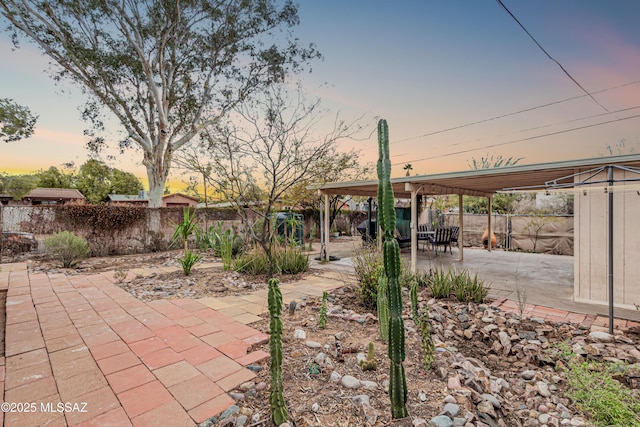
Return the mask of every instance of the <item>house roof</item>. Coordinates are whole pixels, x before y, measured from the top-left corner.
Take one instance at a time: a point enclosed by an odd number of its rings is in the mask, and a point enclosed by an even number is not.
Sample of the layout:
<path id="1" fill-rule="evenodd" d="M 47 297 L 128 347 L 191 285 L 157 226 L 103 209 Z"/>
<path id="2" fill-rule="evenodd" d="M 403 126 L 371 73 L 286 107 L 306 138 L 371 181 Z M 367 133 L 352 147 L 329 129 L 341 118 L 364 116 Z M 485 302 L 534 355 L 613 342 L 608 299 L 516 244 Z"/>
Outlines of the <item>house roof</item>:
<path id="1" fill-rule="evenodd" d="M 119 202 L 147 202 L 149 201 L 148 197 L 141 197 L 138 195 L 127 195 L 113 194 L 109 194 L 108 197 L 110 201 Z"/>
<path id="2" fill-rule="evenodd" d="M 470 170 L 427 175 L 411 176 L 391 179 L 395 198 L 409 198 L 411 194 L 411 188 L 422 188 L 422 193 L 431 195 L 458 194 L 476 196 L 488 196 L 497 192 L 513 189 L 545 189 L 547 183 L 572 175 L 578 172 L 608 165 L 623 165 L 633 167 L 640 167 L 640 154 L 629 155 L 523 165 L 519 165 L 490 169 Z M 329 183 L 319 186 L 314 186 L 324 194 L 355 195 L 377 197 L 378 180 L 358 181 Z"/>
<path id="3" fill-rule="evenodd" d="M 181 193 L 171 193 L 173 194 L 165 195 L 163 196 L 163 200 L 164 199 L 177 196 L 181 196 L 181 197 L 196 201 L 197 203 L 199 200 L 199 199 L 195 197 L 191 196 Z"/>
<path id="4" fill-rule="evenodd" d="M 76 189 L 60 188 L 37 188 L 32 190 L 23 197 L 26 199 L 36 199 L 59 200 L 72 200 L 85 199 L 81 192 Z"/>

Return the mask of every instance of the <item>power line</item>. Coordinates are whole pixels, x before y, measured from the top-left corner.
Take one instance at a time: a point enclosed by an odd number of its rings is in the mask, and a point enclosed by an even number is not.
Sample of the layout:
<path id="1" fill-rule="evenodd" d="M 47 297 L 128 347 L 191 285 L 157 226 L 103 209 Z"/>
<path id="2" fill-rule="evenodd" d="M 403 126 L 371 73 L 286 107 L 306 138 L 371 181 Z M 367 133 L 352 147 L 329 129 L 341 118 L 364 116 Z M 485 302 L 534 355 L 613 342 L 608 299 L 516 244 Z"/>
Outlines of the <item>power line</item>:
<path id="1" fill-rule="evenodd" d="M 556 63 L 565 74 L 570 79 L 586 94 L 597 104 L 606 111 L 610 111 L 596 100 L 575 78 L 564 68 L 562 64 L 550 55 L 543 47 L 524 26 L 513 14 L 506 6 L 501 0 L 496 0 L 499 4 L 515 21 L 549 59 Z"/>
<path id="2" fill-rule="evenodd" d="M 590 96 L 587 94 L 567 98 L 515 111 L 472 122 L 467 123 L 423 134 L 418 136 L 406 138 L 399 140 L 390 142 L 390 145 L 394 144 L 431 136 L 459 129 L 500 119 L 552 106 Z M 611 87 L 592 92 L 595 94 L 603 93 L 611 90 L 618 89 L 628 86 L 640 83 L 640 80 L 638 80 Z M 373 150 L 374 147 L 367 147 Z"/>
<path id="3" fill-rule="evenodd" d="M 485 149 L 508 145 L 520 142 L 528 141 L 545 137 L 557 135 L 570 132 L 594 127 L 640 117 L 640 114 L 631 116 L 588 125 L 583 126 L 549 133 L 545 134 L 528 137 L 495 144 L 487 145 L 483 147 L 474 148 L 452 152 L 436 156 L 427 157 L 418 159 L 414 159 L 398 163 L 392 164 L 395 166 L 411 162 L 418 162 L 426 160 L 430 160 L 462 154 Z"/>

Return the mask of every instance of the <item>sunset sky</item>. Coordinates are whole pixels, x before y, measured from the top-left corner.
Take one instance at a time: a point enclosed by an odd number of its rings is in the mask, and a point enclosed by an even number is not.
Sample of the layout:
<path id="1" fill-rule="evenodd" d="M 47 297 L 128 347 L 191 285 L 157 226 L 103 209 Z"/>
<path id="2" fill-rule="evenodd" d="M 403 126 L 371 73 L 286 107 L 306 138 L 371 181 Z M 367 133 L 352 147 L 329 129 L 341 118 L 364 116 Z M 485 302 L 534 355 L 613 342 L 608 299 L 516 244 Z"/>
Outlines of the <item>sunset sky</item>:
<path id="1" fill-rule="evenodd" d="M 597 0 L 540 0 L 535 2 L 504 0 L 506 6 L 549 53 L 599 102 L 593 101 L 548 58 L 496 1 L 407 1 L 335 0 L 299 1 L 300 24 L 294 31 L 303 43 L 314 42 L 325 58 L 313 64 L 313 73 L 301 76 L 309 95 L 322 97 L 324 106 L 348 120 L 359 117 L 370 132 L 375 126 L 375 116 L 387 119 L 390 128 L 393 175 L 402 175 L 402 165 L 411 163 L 416 174 L 466 170 L 470 161 L 488 155 L 522 157 L 521 164 L 605 156 L 607 144 L 614 146 L 624 139 L 626 152 L 640 150 L 640 93 L 640 3 L 636 0 L 601 1 Z M 28 172 L 74 160 L 78 166 L 88 158 L 79 111 L 84 99 L 79 88 L 54 84 L 46 72 L 48 60 L 26 42 L 18 52 L 13 50 L 7 33 L 0 33 L 0 97 L 11 98 L 40 115 L 35 135 L 27 140 L 0 145 L 0 170 L 13 173 Z M 131 150 L 109 164 L 134 173 L 146 181 L 140 152 Z M 375 135 L 366 141 L 342 140 L 342 147 L 361 149 L 364 160 L 375 160 L 377 149 Z M 174 181 L 186 178 L 174 173 Z"/>

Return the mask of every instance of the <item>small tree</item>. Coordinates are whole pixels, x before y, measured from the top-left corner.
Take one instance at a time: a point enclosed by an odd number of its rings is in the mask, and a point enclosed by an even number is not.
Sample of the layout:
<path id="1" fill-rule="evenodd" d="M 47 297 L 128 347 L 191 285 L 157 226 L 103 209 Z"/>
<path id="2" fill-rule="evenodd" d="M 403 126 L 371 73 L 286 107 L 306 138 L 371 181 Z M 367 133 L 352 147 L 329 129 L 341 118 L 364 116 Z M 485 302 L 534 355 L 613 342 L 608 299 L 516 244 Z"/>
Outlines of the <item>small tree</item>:
<path id="1" fill-rule="evenodd" d="M 281 86 L 270 88 L 262 97 L 242 106 L 236 112 L 239 119 L 214 129 L 208 129 L 206 139 L 211 168 L 207 180 L 222 197 L 233 204 L 246 225 L 246 232 L 264 251 L 269 261 L 270 277 L 274 270 L 274 261 L 272 253 L 273 231 L 272 217 L 277 203 L 282 199 L 283 195 L 301 181 L 319 178 L 320 171 L 313 166 L 331 154 L 338 140 L 350 136 L 359 129 L 356 122 L 347 123 L 336 118 L 332 132 L 319 137 L 315 128 L 323 113 L 319 100 L 308 104 L 299 90 L 295 98 Z M 200 166 L 193 170 L 202 170 Z"/>

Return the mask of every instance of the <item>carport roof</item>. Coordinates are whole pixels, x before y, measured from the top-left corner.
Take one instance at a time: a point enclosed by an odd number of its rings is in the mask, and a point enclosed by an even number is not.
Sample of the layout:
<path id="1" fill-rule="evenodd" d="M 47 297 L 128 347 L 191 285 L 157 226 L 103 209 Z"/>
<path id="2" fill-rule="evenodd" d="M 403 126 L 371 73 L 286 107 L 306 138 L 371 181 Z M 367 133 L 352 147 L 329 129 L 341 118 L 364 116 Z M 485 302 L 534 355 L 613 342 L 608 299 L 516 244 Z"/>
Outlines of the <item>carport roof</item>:
<path id="1" fill-rule="evenodd" d="M 409 198 L 411 194 L 411 188 L 422 188 L 422 193 L 430 195 L 457 194 L 476 196 L 486 196 L 508 189 L 519 188 L 544 189 L 547 183 L 583 171 L 609 165 L 640 167 L 640 154 L 617 156 L 513 166 L 489 169 L 472 170 L 395 178 L 391 180 L 395 197 L 400 198 Z M 377 193 L 378 180 L 373 180 L 359 181 L 328 183 L 317 187 L 322 194 L 333 194 L 376 197 Z"/>

